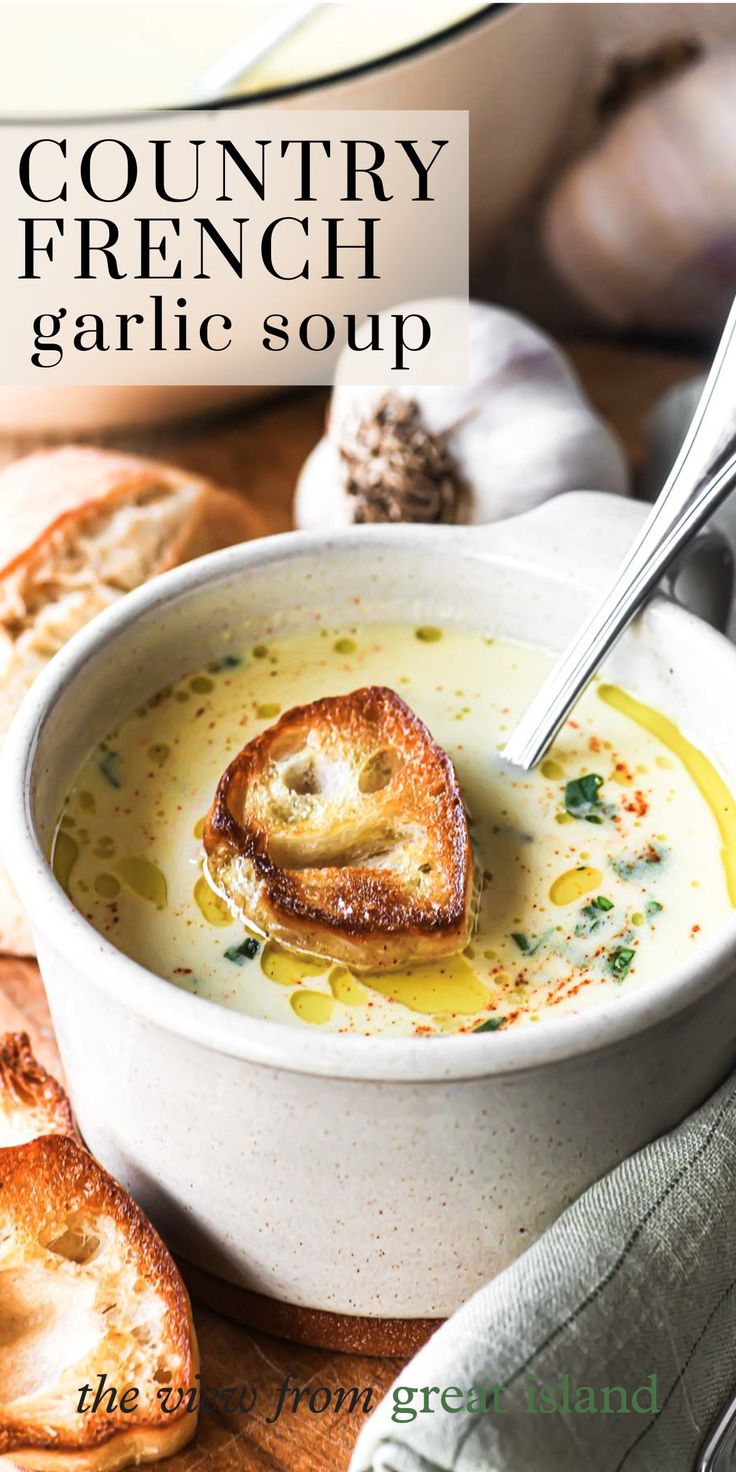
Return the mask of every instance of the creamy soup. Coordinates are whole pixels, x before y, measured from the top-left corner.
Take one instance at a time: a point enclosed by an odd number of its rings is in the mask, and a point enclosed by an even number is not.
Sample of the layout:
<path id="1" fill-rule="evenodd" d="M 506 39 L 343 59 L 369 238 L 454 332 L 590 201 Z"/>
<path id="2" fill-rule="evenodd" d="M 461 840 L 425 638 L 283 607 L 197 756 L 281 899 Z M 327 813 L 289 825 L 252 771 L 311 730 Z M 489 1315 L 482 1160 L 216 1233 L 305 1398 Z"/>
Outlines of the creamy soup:
<path id="1" fill-rule="evenodd" d="M 611 685 L 593 684 L 538 771 L 523 777 L 505 767 L 497 754 L 550 666 L 546 655 L 475 632 L 372 624 L 304 634 L 240 649 L 224 648 L 219 658 L 164 689 L 136 710 L 91 753 L 66 801 L 52 852 L 56 875 L 90 923 L 122 950 L 178 987 L 258 1018 L 352 1034 L 435 1034 L 528 1025 L 622 997 L 695 954 L 700 943 L 727 918 L 736 899 L 736 826 L 731 796 L 711 764 L 665 717 Z M 477 930 L 462 956 L 389 974 L 353 975 L 344 967 L 302 958 L 247 932 L 210 887 L 203 872 L 202 825 L 221 773 L 239 748 L 291 706 L 368 684 L 389 684 L 419 713 L 456 765 L 483 883 Z"/>

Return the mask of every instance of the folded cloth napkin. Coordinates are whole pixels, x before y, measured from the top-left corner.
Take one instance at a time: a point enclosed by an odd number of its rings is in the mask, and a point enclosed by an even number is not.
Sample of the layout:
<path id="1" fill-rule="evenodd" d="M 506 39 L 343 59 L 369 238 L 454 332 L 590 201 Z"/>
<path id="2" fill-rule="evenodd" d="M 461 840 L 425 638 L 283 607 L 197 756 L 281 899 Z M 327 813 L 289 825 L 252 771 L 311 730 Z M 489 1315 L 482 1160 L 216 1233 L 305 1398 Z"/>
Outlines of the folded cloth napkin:
<path id="1" fill-rule="evenodd" d="M 636 1154 L 587 1191 L 522 1257 L 469 1300 L 434 1336 L 402 1372 L 361 1432 L 349 1472 L 691 1472 L 708 1429 L 724 1407 L 736 1381 L 736 1075 L 676 1130 Z"/>

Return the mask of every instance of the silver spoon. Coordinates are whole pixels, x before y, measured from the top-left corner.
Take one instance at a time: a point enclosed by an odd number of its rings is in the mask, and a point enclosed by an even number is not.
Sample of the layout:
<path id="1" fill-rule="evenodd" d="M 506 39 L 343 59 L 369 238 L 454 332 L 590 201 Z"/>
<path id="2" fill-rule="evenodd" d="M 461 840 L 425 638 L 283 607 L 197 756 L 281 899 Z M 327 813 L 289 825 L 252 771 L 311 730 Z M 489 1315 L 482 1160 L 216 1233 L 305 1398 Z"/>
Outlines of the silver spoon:
<path id="1" fill-rule="evenodd" d="M 724 1410 L 713 1427 L 709 1432 L 700 1451 L 694 1472 L 733 1472 L 736 1465 L 736 1396 L 731 1396 Z"/>
<path id="2" fill-rule="evenodd" d="M 208 67 L 198 80 L 195 87 L 196 96 L 203 101 L 215 101 L 238 83 L 256 63 L 272 52 L 278 44 L 304 24 L 321 6 L 320 0 L 295 0 L 295 3 L 282 3 L 273 7 L 273 13 L 251 32 Z"/>
<path id="3" fill-rule="evenodd" d="M 719 506 L 736 483 L 736 300 L 732 307 L 708 377 L 682 448 L 659 496 L 616 577 L 615 582 L 566 648 L 514 731 L 503 752 L 502 759 L 525 770 L 531 769 L 540 761 L 593 676 L 681 550 Z"/>

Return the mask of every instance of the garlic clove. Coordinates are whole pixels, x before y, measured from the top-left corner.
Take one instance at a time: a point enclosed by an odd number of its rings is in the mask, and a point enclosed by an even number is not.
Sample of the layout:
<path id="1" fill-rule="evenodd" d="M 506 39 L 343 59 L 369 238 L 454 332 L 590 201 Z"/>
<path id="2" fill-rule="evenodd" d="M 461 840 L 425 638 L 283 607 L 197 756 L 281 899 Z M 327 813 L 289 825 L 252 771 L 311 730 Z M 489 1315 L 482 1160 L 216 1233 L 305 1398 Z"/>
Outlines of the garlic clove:
<path id="1" fill-rule="evenodd" d="M 470 302 L 468 308 L 468 374 L 466 383 L 443 385 L 405 385 L 397 381 L 389 389 L 355 384 L 350 381 L 351 354 L 345 349 L 337 361 L 334 387 L 328 414 L 328 434 L 340 440 L 346 426 L 370 414 L 376 402 L 388 392 L 401 400 L 418 402 L 421 406 L 423 423 L 432 433 L 443 434 L 451 427 L 474 416 L 478 411 L 503 413 L 503 395 L 514 392 L 521 373 L 526 383 L 537 381 L 549 385 L 580 386 L 569 362 L 549 337 L 516 313 L 484 303 Z M 420 313 L 435 317 L 434 304 L 420 299 L 393 308 L 405 314 Z M 438 332 L 450 331 L 451 314 L 440 311 L 437 315 Z"/>
<path id="2" fill-rule="evenodd" d="M 471 488 L 468 513 L 463 519 L 473 523 L 483 523 L 532 510 L 563 491 L 602 489 L 615 494 L 629 494 L 629 475 L 622 453 L 615 439 L 591 413 L 581 413 L 579 403 L 573 402 L 548 408 L 536 405 L 529 415 L 529 438 L 524 446 L 523 463 L 520 474 L 518 420 L 497 427 L 493 434 L 492 485 L 487 482 L 488 441 L 482 434 L 465 436 L 462 469 Z"/>
<path id="3" fill-rule="evenodd" d="M 617 119 L 591 151 L 571 165 L 553 191 L 545 214 L 544 233 L 547 252 L 560 276 L 601 319 L 619 325 L 640 323 L 677 331 L 719 324 L 736 286 L 736 114 L 733 103 L 736 86 L 736 50 L 725 48 L 689 68 L 682 76 L 642 98 Z"/>
<path id="4" fill-rule="evenodd" d="M 306 530 L 318 530 L 328 527 L 336 528 L 353 525 L 352 509 L 343 491 L 337 444 L 325 435 L 307 456 L 297 481 L 294 505 L 294 519 L 297 527 Z"/>

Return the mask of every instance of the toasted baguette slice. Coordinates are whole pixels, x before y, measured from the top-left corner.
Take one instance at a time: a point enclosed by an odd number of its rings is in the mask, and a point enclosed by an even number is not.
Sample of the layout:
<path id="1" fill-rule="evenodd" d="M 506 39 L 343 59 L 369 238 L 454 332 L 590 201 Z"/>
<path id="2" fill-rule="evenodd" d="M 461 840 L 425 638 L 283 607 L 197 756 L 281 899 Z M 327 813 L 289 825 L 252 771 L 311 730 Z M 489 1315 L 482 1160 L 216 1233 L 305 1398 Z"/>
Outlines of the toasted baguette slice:
<path id="1" fill-rule="evenodd" d="M 76 1141 L 61 1135 L 46 1135 L 25 1144 L 0 1150 L 0 1453 L 11 1457 L 17 1467 L 52 1472 L 102 1472 L 165 1458 L 184 1446 L 194 1434 L 198 1414 L 187 1407 L 198 1371 L 197 1348 L 187 1293 L 164 1245 L 131 1198 Z M 97 1388 L 102 1374 L 119 1392 L 134 1386 L 140 1391 L 133 1409 L 78 1411 L 81 1386 Z M 156 1393 L 173 1386 L 169 1415 Z"/>
<path id="2" fill-rule="evenodd" d="M 465 947 L 472 927 L 473 864 L 466 817 L 452 762 L 417 716 L 391 689 L 371 687 L 293 709 L 242 749 L 221 778 L 203 833 L 209 878 L 235 914 L 288 947 L 339 961 L 363 970 L 393 969 L 409 962 L 444 957 Z"/>
<path id="3" fill-rule="evenodd" d="M 33 1055 L 27 1033 L 5 1033 L 0 1038 L 0 1148 L 23 1144 L 41 1135 L 60 1134 L 76 1137 L 76 1133 L 67 1096 L 56 1080 L 51 1077 Z"/>
<path id="4" fill-rule="evenodd" d="M 248 538 L 254 531 L 253 514 L 244 500 L 196 476 L 156 462 L 87 447 L 65 447 L 41 452 L 13 463 L 0 472 L 0 738 L 1 742 L 21 701 L 39 671 L 68 638 L 113 601 L 155 575 L 183 561 Z M 0 870 L 0 950 L 29 955 L 33 949 L 29 928 L 6 872 Z"/>

